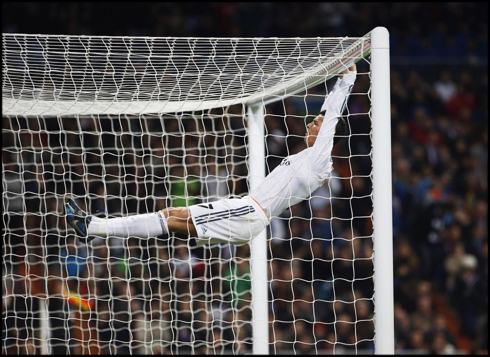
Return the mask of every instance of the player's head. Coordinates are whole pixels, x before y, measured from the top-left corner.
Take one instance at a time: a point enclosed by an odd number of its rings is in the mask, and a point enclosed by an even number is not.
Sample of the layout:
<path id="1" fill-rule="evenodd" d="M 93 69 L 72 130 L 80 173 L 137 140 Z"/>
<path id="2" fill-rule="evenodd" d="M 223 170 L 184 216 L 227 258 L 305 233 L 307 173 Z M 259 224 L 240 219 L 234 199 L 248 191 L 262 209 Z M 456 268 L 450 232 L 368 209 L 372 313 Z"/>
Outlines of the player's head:
<path id="1" fill-rule="evenodd" d="M 307 132 L 304 138 L 305 142 L 308 147 L 312 147 L 315 142 L 321 127 L 324 117 L 325 112 L 323 111 L 307 125 Z M 336 125 L 336 129 L 334 139 L 334 146 L 346 135 L 347 131 L 347 122 L 345 118 L 341 117 Z"/>

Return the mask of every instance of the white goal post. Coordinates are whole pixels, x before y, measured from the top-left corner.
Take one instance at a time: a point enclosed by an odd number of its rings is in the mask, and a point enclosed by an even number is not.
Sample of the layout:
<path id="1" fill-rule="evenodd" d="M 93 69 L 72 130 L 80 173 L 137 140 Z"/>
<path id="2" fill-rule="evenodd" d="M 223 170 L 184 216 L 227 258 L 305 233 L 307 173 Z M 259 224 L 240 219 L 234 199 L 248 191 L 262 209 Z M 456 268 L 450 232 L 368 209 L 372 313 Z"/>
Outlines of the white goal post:
<path id="1" fill-rule="evenodd" d="M 394 354 L 394 324 L 393 257 L 392 198 L 391 189 L 392 185 L 391 170 L 391 123 L 389 35 L 387 29 L 378 27 L 373 30 L 371 40 L 372 78 L 373 152 L 373 200 L 374 232 L 375 272 L 374 276 L 375 282 L 375 303 L 382 308 L 377 309 L 375 319 L 375 325 L 377 337 L 376 354 Z"/>
<path id="2" fill-rule="evenodd" d="M 54 331 L 49 332 L 49 295 L 60 296 L 73 305 L 59 307 L 79 323 L 80 334 L 66 338 L 65 345 L 88 343 L 80 351 L 88 354 L 94 340 L 103 341 L 103 330 L 96 326 L 98 337 L 93 338 L 93 303 L 98 297 L 93 287 L 106 279 L 110 300 L 114 291 L 120 292 L 128 317 L 119 318 L 110 307 L 97 312 L 97 316 L 108 316 L 107 329 L 122 331 L 119 322 L 140 334 L 129 338 L 141 344 L 140 352 L 152 353 L 156 351 L 208 353 L 243 353 L 250 344 L 255 355 L 276 352 L 276 345 L 300 342 L 319 353 L 316 341 L 335 346 L 357 347 L 358 342 L 374 340 L 375 354 L 394 354 L 393 282 L 389 33 L 386 28 L 378 27 L 362 37 L 314 38 L 165 38 L 3 34 L 2 115 L 6 162 L 2 163 L 4 217 L 2 274 L 6 313 L 3 317 L 4 329 L 21 317 L 26 328 L 25 345 L 20 346 L 20 337 L 10 337 L 17 349 L 40 345 L 38 353 L 54 351 L 47 341 Z M 273 228 L 265 230 L 250 242 L 250 256 L 243 258 L 240 248 L 213 247 L 199 251 L 188 241 L 180 245 L 179 237 L 170 237 L 178 246 L 164 249 L 155 239 L 136 243 L 142 261 L 131 261 L 134 241 L 119 242 L 115 248 L 108 243 L 95 243 L 100 251 L 116 250 L 123 258 L 97 262 L 91 256 L 96 250 L 72 243 L 73 253 L 52 253 L 62 250 L 61 239 L 72 234 L 62 222 L 61 204 L 67 195 L 77 195 L 86 208 L 98 206 L 105 215 L 124 215 L 151 212 L 180 200 L 200 203 L 231 196 L 242 196 L 256 187 L 267 174 L 266 161 L 274 156 L 265 143 L 276 134 L 266 132 L 270 106 L 279 103 L 284 110 L 283 123 L 287 122 L 289 101 L 298 98 L 307 117 L 315 114 L 306 98 L 323 99 L 324 93 L 314 89 L 358 61 L 367 63 L 370 88 L 363 95 L 370 99 L 370 111 L 362 114 L 371 119 L 372 127 L 368 134 L 349 133 L 349 140 L 357 135 L 369 137 L 373 148 L 362 156 L 372 161 L 372 170 L 369 175 L 356 175 L 372 181 L 372 213 L 363 218 L 372 220 L 372 233 L 367 237 L 351 237 L 353 258 L 321 258 L 332 265 L 343 260 L 353 263 L 357 258 L 353 240 L 372 240 L 373 256 L 359 258 L 373 263 L 374 296 L 356 297 L 355 276 L 350 280 L 353 301 L 344 301 L 333 292 L 333 301 L 320 296 L 321 303 L 333 306 L 334 322 L 318 321 L 313 312 L 313 338 L 301 340 L 302 318 L 296 318 L 292 307 L 294 341 L 281 340 L 271 328 L 275 322 L 286 323 L 276 316 L 269 297 L 274 273 Z M 337 338 L 337 323 L 355 325 L 372 319 L 357 318 L 356 305 L 360 300 L 374 304 L 374 337 L 355 337 L 353 344 Z M 151 277 L 153 260 L 159 275 L 165 268 L 171 279 L 162 279 L 164 287 L 160 309 L 172 317 L 157 339 L 153 334 L 154 308 Z M 71 275 L 48 268 L 48 260 L 64 268 L 71 254 L 87 263 L 87 275 Z M 13 298 L 40 298 L 31 312 L 36 323 L 27 323 L 29 312 L 17 314 Z M 234 290 L 243 280 L 236 275 L 245 260 L 250 266 L 250 286 L 239 294 Z M 356 321 L 344 321 L 335 314 L 337 302 L 353 306 Z M 308 261 L 302 258 L 294 262 L 294 250 L 291 245 L 291 277 L 292 305 L 303 298 L 294 299 L 295 265 Z M 333 329 L 334 341 L 316 335 L 315 322 Z M 147 290 L 137 291 L 112 271 L 123 263 L 126 278 Z M 333 219 L 348 221 L 352 228 L 355 217 L 343 219 L 333 215 L 322 219 L 333 227 Z M 107 351 L 113 353 L 119 337 L 111 335 Z M 131 296 L 145 302 L 133 312 Z M 331 279 L 317 280 L 324 285 L 336 283 L 334 275 Z M 331 227 L 330 247 L 334 253 L 335 235 Z M 58 274 L 65 277 L 58 290 L 55 285 Z M 101 183 L 94 194 L 90 188 L 98 179 Z M 86 188 L 83 193 L 69 192 L 77 186 Z M 108 278 L 100 278 L 94 273 L 103 269 Z M 70 147 L 70 139 L 80 140 L 79 146 Z M 315 303 L 315 280 L 312 276 L 311 287 Z M 104 142 L 109 134 L 112 147 L 106 147 Z M 120 184 L 121 200 L 113 189 Z M 311 242 L 315 239 L 310 216 Z M 349 163 L 356 158 L 356 154 L 349 154 Z M 224 167 L 221 178 L 217 170 Z M 128 172 L 123 166 L 130 161 Z M 159 150 L 150 147 L 156 142 Z M 291 237 L 295 237 L 288 222 Z"/>

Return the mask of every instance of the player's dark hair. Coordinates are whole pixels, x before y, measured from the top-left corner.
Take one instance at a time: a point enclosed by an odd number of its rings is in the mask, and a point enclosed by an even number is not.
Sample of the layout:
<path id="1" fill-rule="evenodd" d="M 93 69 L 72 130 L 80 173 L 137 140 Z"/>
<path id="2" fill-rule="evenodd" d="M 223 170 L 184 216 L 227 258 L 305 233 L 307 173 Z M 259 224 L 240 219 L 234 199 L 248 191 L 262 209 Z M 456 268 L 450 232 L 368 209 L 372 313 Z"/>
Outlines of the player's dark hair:
<path id="1" fill-rule="evenodd" d="M 334 145 L 335 145 L 343 139 L 347 135 L 348 131 L 348 125 L 346 120 L 344 117 L 340 117 L 338 123 L 337 122 L 334 138 Z M 319 113 L 322 115 L 325 116 L 326 110 L 323 111 Z"/>
<path id="2" fill-rule="evenodd" d="M 348 125 L 346 119 L 342 117 L 341 116 L 336 126 L 335 134 L 334 139 L 334 145 L 335 145 L 343 139 L 344 139 L 347 134 L 348 130 Z"/>

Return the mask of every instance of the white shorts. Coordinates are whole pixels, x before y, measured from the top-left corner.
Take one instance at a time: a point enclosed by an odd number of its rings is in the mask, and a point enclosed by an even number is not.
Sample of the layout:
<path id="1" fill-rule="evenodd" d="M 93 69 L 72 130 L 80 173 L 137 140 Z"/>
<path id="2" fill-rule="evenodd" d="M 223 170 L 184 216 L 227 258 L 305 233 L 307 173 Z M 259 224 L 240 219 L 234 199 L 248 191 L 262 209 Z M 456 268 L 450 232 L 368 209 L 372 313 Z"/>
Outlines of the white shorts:
<path id="1" fill-rule="evenodd" d="M 207 244 L 221 243 L 222 242 L 240 245 L 248 242 L 255 237 L 265 229 L 269 223 L 268 218 L 262 208 L 248 195 L 240 199 L 225 199 L 205 204 L 201 204 L 190 206 L 189 210 L 198 235 L 197 242 L 199 246 Z"/>

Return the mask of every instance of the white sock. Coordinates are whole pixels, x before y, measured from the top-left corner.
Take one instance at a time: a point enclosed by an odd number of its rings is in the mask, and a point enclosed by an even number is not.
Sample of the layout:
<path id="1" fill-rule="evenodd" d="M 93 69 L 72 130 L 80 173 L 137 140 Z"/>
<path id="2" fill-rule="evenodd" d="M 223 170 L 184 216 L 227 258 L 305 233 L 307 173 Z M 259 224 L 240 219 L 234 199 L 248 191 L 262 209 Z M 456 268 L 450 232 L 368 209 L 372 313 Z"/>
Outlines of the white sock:
<path id="1" fill-rule="evenodd" d="M 131 237 L 148 238 L 157 236 L 168 233 L 168 228 L 166 219 L 161 212 L 155 212 L 157 213 L 142 214 L 126 217 L 104 219 L 98 218 L 93 216 L 88 228 L 88 235 L 106 236 L 121 237 L 126 238 Z"/>

